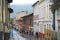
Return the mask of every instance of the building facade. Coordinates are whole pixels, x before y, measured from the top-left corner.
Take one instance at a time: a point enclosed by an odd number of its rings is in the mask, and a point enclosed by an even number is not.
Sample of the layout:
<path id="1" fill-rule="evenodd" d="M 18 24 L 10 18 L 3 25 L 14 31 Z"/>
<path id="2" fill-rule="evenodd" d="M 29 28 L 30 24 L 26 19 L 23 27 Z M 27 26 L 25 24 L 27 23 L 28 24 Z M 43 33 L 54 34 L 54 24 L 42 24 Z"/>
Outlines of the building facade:
<path id="1" fill-rule="evenodd" d="M 58 5 L 58 9 L 55 10 L 55 28 L 57 32 L 57 40 L 60 40 L 60 7 Z"/>
<path id="2" fill-rule="evenodd" d="M 7 40 L 7 39 L 3 33 L 7 34 L 8 36 L 9 31 L 8 30 L 10 26 L 9 27 L 10 21 L 9 23 L 10 19 L 10 13 L 12 13 L 14 11 L 10 8 L 8 8 L 8 4 L 9 6 L 12 1 L 13 0 L 11 0 L 0 0 L 0 32 L 2 32 L 2 35 L 0 36 L 3 36 L 0 40 L 3 40 L 5 38 Z M 3 37 L 4 37 L 4 38 L 3 39 Z"/>
<path id="3" fill-rule="evenodd" d="M 54 40 L 60 40 L 60 0 L 51 0 L 52 2 L 53 3 L 51 7 L 53 15 L 53 28 L 56 33 L 54 36 Z M 55 36 L 56 36 L 56 37 L 55 38 Z"/>
<path id="4" fill-rule="evenodd" d="M 19 25 L 15 27 L 18 27 L 20 32 L 27 33 L 31 33 L 33 36 L 33 14 L 34 13 L 30 14 L 27 12 L 24 11 L 17 13 L 15 20 L 16 18 L 15 22 L 19 23 L 17 24 Z M 14 22 L 14 24 L 15 24 L 15 23 Z"/>
<path id="5" fill-rule="evenodd" d="M 28 14 L 28 15 L 22 17 L 23 21 L 22 19 L 23 25 L 23 29 L 26 33 L 30 34 L 29 33 L 33 35 L 33 31 L 34 33 L 33 28 L 33 12 L 32 14 Z"/>
<path id="6" fill-rule="evenodd" d="M 49 11 L 51 13 L 54 15 L 52 16 L 53 17 L 53 20 L 52 20 L 52 28 L 53 28 L 53 30 L 51 34 L 51 36 L 52 37 L 51 40 L 60 40 L 60 36 L 59 35 L 60 35 L 60 32 L 59 32 L 60 30 L 59 30 L 59 27 L 60 27 L 59 23 L 60 24 L 60 21 L 59 20 L 60 20 L 59 16 L 60 17 L 60 14 L 59 13 L 60 13 L 60 1 L 59 0 L 48 0 L 48 3 L 47 4 L 49 5 L 49 10 L 51 10 Z M 41 0 L 38 1 L 43 2 L 45 0 L 41 1 Z M 47 2 L 47 1 L 46 1 Z M 51 11 L 51 12 L 50 11 Z M 53 36 L 52 36 L 53 35 Z"/>
<path id="7" fill-rule="evenodd" d="M 22 17 L 27 15 L 28 13 L 24 11 L 17 13 L 16 16 L 14 25 L 16 25 L 17 22 L 18 24 L 19 25 L 14 27 L 17 28 L 18 27 L 20 29 L 18 29 L 21 33 L 23 23 L 22 22 Z"/>
<path id="8" fill-rule="evenodd" d="M 44 36 L 44 39 L 49 40 L 47 39 L 51 40 L 52 39 L 51 36 L 52 34 L 50 33 L 54 32 L 53 29 L 53 25 L 52 27 L 53 23 L 53 15 L 51 11 L 51 5 L 54 4 L 50 1 L 52 0 L 39 0 L 39 1 L 34 4 L 33 3 L 33 7 L 34 19 L 34 33 L 35 31 L 34 35 L 36 32 L 39 32 L 39 35 L 42 34 L 41 36 Z M 47 29 L 49 32 L 46 33 Z M 40 38 L 41 38 L 41 37 L 40 36 Z M 42 38 L 43 40 L 43 37 Z"/>
<path id="9" fill-rule="evenodd" d="M 44 22 L 45 24 L 44 24 L 44 28 L 46 32 L 45 33 L 45 38 L 46 40 L 52 40 L 52 39 L 55 40 L 55 38 L 56 36 L 54 34 L 56 34 L 56 32 L 54 31 L 54 27 L 53 27 L 53 15 L 51 10 L 51 6 L 53 3 L 51 2 L 51 0 L 48 0 L 46 1 L 46 0 L 43 0 L 41 3 L 42 3 L 42 4 L 45 8 L 44 12 L 45 14 L 44 14 L 45 16 L 44 16 L 44 20 L 46 21 Z M 53 34 L 53 37 L 52 37 L 52 34 Z M 40 5 L 41 6 L 41 5 Z M 45 27 L 46 26 L 46 27 Z M 48 30 L 48 31 L 47 30 Z M 46 33 L 47 32 L 47 33 Z"/>
<path id="10" fill-rule="evenodd" d="M 38 1 L 32 5 L 33 9 L 33 20 L 34 32 L 34 36 L 36 32 L 39 32 L 39 1 Z"/>

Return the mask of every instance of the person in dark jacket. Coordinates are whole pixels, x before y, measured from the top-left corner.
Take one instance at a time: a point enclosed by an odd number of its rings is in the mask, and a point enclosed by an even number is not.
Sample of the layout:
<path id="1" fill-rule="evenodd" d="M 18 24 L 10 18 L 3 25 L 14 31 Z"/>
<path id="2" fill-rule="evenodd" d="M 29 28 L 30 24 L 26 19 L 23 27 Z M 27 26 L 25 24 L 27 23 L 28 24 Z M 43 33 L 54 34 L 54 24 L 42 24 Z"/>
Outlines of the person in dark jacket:
<path id="1" fill-rule="evenodd" d="M 36 32 L 36 38 L 38 38 L 38 32 Z"/>

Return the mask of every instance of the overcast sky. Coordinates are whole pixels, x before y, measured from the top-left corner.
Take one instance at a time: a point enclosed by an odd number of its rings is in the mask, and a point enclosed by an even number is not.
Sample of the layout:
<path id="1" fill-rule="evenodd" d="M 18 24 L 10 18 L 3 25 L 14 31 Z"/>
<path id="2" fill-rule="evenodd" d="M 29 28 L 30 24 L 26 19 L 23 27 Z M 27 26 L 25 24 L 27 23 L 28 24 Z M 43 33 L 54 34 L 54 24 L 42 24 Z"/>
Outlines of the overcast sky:
<path id="1" fill-rule="evenodd" d="M 11 18 L 14 18 L 16 16 L 17 11 L 22 11 L 25 10 L 25 11 L 31 11 L 32 9 L 31 7 L 35 2 L 39 0 L 13 0 L 13 2 L 11 3 L 11 7 L 14 11 L 10 16 Z M 27 7 L 27 6 L 26 7 L 25 6 L 23 7 L 23 6 L 22 6 L 22 9 L 21 6 L 18 7 L 18 6 L 14 6 L 14 5 L 25 5 L 25 4 L 28 4 L 29 5 L 30 4 L 31 6 L 30 7 Z M 17 11 L 16 11 L 17 8 Z M 27 10 L 30 9 L 30 10 Z M 13 6 L 12 5 L 13 5 Z M 19 8 L 20 7 L 20 8 Z M 25 8 L 24 7 L 25 7 Z M 24 9 L 23 8 L 24 8 Z M 27 8 L 27 9 L 26 8 Z"/>
<path id="2" fill-rule="evenodd" d="M 12 2 L 11 5 L 18 4 L 32 4 L 36 2 L 38 0 L 13 0 L 13 4 Z"/>

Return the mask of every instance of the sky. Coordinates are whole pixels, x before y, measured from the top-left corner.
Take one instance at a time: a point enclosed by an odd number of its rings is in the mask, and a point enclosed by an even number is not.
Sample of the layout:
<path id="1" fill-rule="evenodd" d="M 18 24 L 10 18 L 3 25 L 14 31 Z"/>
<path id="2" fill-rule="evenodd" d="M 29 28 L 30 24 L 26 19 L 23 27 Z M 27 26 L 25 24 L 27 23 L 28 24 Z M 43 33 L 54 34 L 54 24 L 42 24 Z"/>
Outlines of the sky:
<path id="1" fill-rule="evenodd" d="M 16 13 L 24 10 L 26 11 L 30 11 L 28 12 L 32 11 L 32 7 L 30 7 L 37 1 L 39 0 L 13 0 L 13 2 L 11 4 L 11 8 L 12 8 L 14 12 L 11 14 L 10 15 L 11 18 L 14 18 L 16 15 Z M 31 6 L 29 6 L 30 4 Z M 20 6 L 19 7 L 19 5 L 20 5 Z M 22 7 L 22 5 L 23 5 L 23 6 Z M 28 6 L 27 7 L 27 5 L 28 5 Z M 31 10 L 28 10 L 29 9 Z"/>
<path id="2" fill-rule="evenodd" d="M 38 0 L 13 0 L 13 4 L 12 2 L 11 5 L 17 4 L 21 4 L 19 5 L 24 4 L 32 4 L 36 2 Z"/>

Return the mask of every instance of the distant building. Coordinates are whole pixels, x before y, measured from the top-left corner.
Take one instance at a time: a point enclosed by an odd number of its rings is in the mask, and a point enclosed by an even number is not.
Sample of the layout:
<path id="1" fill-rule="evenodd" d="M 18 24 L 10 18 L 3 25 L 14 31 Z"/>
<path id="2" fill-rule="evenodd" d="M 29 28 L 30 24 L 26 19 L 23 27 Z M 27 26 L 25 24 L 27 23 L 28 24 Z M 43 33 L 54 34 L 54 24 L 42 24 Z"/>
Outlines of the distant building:
<path id="1" fill-rule="evenodd" d="M 16 15 L 16 19 L 18 20 L 22 17 L 28 14 L 28 12 L 22 11 L 23 12 L 18 12 Z"/>
<path id="2" fill-rule="evenodd" d="M 23 29 L 26 33 L 30 33 L 33 34 L 34 30 L 33 32 L 33 12 L 32 14 L 28 14 L 28 15 L 22 17 L 23 21 L 22 19 L 23 24 L 23 28 L 22 31 Z"/>
<path id="3" fill-rule="evenodd" d="M 24 11 L 23 11 L 21 12 L 20 12 L 16 14 L 15 23 L 14 25 L 16 25 L 17 22 L 18 24 L 19 25 L 14 28 L 18 28 L 16 27 L 20 28 L 17 30 L 21 31 L 22 29 L 22 24 L 23 26 L 22 21 L 22 17 L 27 15 L 28 13 Z"/>
<path id="4" fill-rule="evenodd" d="M 23 11 L 18 13 L 17 13 L 16 17 L 16 21 L 18 24 L 18 26 L 16 27 L 18 27 L 20 32 L 25 31 L 27 34 L 27 32 L 33 34 L 34 30 L 33 32 L 33 14 L 34 13 L 30 14 L 27 12 Z"/>

